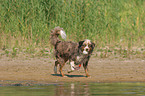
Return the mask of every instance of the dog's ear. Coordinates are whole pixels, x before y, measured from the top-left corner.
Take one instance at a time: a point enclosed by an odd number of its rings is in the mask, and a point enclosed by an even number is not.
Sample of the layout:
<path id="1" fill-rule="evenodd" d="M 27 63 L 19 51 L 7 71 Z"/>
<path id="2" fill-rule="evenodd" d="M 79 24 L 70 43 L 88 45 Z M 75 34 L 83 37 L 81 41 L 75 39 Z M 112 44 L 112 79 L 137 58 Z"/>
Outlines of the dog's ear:
<path id="1" fill-rule="evenodd" d="M 95 45 L 96 44 L 92 42 L 91 46 L 94 50 Z"/>
<path id="2" fill-rule="evenodd" d="M 93 51 L 95 46 L 95 43 L 91 42 L 91 47 L 90 45 L 91 49 L 89 52 L 90 55 Z"/>
<path id="3" fill-rule="evenodd" d="M 79 41 L 79 48 L 83 45 L 84 41 Z"/>

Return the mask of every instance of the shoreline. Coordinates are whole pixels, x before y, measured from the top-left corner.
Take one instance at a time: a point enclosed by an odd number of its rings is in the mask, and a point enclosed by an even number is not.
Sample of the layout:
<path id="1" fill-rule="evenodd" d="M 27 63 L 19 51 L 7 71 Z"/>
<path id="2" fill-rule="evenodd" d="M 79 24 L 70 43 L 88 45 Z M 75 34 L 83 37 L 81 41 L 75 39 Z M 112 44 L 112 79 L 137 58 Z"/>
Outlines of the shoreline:
<path id="1" fill-rule="evenodd" d="M 68 77 L 62 77 L 58 74 L 54 74 L 53 72 L 54 62 L 55 60 L 51 58 L 47 58 L 41 57 L 39 58 L 32 58 L 28 59 L 28 60 L 23 58 L 19 59 L 9 58 L 1 58 L 0 61 L 0 85 L 30 85 L 41 84 L 58 83 L 69 83 L 73 82 L 88 83 L 106 83 L 125 82 L 145 82 L 145 76 L 144 78 L 145 72 L 145 68 L 144 63 L 145 65 L 145 60 L 140 59 L 126 60 L 121 60 L 123 61 L 112 59 L 113 60 L 105 59 L 100 59 L 93 57 L 90 59 L 88 67 L 89 69 L 89 75 L 90 73 L 91 77 L 85 77 L 85 73 L 83 67 L 81 67 L 79 71 L 76 71 L 71 73 L 67 73 L 70 69 L 70 65 L 68 64 L 65 65 L 63 69 L 64 74 Z"/>

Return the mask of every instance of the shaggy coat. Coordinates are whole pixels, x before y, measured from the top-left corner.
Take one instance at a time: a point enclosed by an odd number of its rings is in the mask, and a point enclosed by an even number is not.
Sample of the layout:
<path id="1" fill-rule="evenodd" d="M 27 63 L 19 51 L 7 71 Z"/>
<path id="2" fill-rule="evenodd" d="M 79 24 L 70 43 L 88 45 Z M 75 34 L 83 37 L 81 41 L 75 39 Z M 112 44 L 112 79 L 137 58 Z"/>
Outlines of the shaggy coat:
<path id="1" fill-rule="evenodd" d="M 87 78 L 89 76 L 87 71 L 87 67 L 89 59 L 91 55 L 91 54 L 93 51 L 95 44 L 91 42 L 91 41 L 87 39 L 83 41 L 81 41 L 78 43 L 77 43 L 70 41 L 63 41 L 58 38 L 59 35 L 61 35 L 63 39 L 64 37 L 65 39 L 66 35 L 63 29 L 64 28 L 56 27 L 52 30 L 51 31 L 51 38 L 50 36 L 51 43 L 54 47 L 55 55 L 56 59 L 54 69 L 54 71 L 57 75 L 57 65 L 61 66 L 59 68 L 59 70 L 61 75 L 64 76 L 63 71 L 62 73 L 62 69 L 66 62 L 69 60 L 69 62 L 73 62 L 72 61 L 76 64 L 83 64 L 86 74 Z M 86 44 L 89 42 L 90 44 Z M 86 54 L 83 53 L 88 53 Z M 88 42 L 86 42 L 87 40 Z M 87 45 L 87 47 L 85 46 Z M 74 67 L 73 65 L 72 67 Z"/>

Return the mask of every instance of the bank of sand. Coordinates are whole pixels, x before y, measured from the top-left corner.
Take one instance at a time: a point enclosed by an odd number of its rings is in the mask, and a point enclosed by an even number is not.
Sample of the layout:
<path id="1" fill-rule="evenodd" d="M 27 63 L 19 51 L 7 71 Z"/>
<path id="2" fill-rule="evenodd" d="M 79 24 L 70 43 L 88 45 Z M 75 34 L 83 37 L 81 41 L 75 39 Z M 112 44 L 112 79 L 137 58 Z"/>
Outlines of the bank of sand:
<path id="1" fill-rule="evenodd" d="M 100 59 L 92 57 L 89 62 L 89 73 L 91 76 L 90 78 L 86 78 L 85 75 L 83 68 L 83 67 L 78 71 L 73 72 L 69 74 L 67 73 L 70 69 L 70 65 L 68 63 L 63 69 L 64 74 L 68 77 L 61 77 L 58 73 L 57 75 L 53 73 L 54 62 L 55 60 L 53 59 L 41 57 L 37 58 L 12 58 L 5 57 L 0 59 L 0 84 L 12 83 L 16 82 L 37 83 L 43 82 L 44 83 L 49 83 L 68 82 L 144 82 L 145 80 L 145 60 L 138 59 L 130 60 L 118 60 L 112 59 L 114 60 L 104 59 Z"/>

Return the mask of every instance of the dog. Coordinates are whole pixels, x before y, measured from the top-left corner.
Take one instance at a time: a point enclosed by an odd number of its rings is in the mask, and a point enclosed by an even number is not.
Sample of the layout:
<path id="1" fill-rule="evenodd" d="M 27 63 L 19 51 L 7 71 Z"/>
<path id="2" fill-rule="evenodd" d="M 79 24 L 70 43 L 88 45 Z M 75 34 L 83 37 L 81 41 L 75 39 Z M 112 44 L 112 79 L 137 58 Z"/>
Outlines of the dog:
<path id="1" fill-rule="evenodd" d="M 73 71 L 77 68 L 75 68 L 75 65 L 82 64 L 83 64 L 84 69 L 86 74 L 86 78 L 87 77 L 91 76 L 88 74 L 88 70 L 87 65 L 88 67 L 88 62 L 95 46 L 95 43 L 91 42 L 91 40 L 87 39 L 83 41 L 79 41 L 78 43 L 70 41 L 64 41 L 59 39 L 59 35 L 63 38 L 61 39 L 66 39 L 66 34 L 64 30 L 58 26 L 51 30 L 50 41 L 53 46 L 54 46 L 54 51 L 56 59 L 54 69 L 54 73 L 57 74 L 57 67 L 59 64 L 59 71 L 63 78 L 65 76 L 62 71 L 62 69 L 66 62 L 69 61 L 71 66 L 71 70 Z"/>

